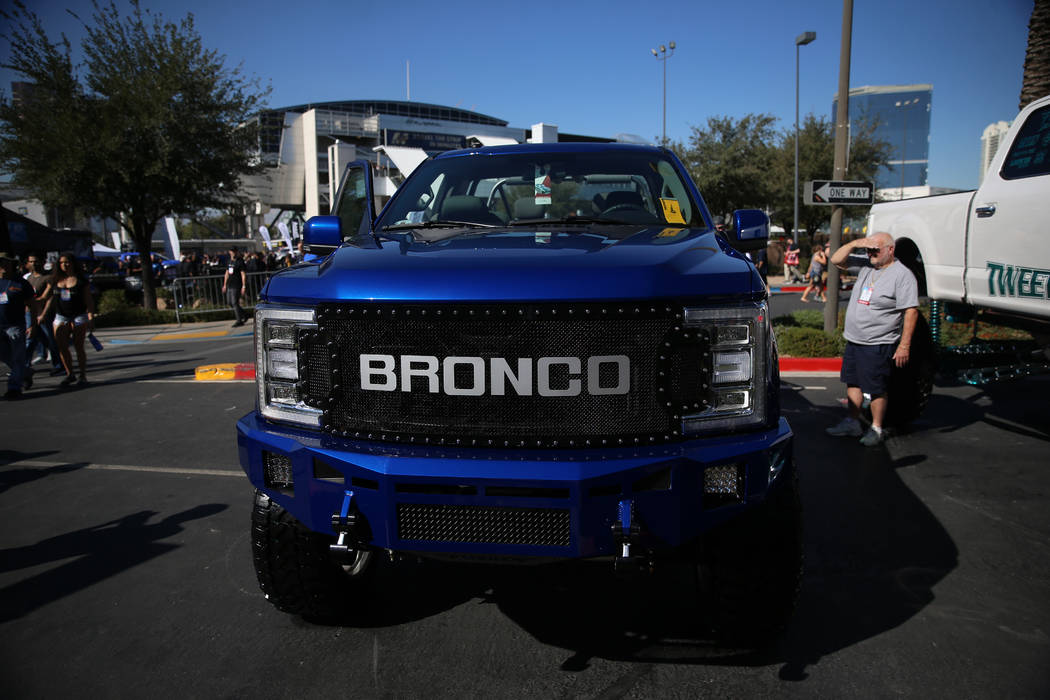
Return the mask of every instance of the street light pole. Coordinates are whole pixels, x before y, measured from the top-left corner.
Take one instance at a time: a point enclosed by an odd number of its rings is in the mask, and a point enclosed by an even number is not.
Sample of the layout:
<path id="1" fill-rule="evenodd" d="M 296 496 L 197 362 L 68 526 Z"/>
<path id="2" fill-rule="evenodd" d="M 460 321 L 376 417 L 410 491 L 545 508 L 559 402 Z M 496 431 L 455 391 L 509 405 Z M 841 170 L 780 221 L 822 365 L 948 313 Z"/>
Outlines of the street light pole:
<path id="1" fill-rule="evenodd" d="M 796 74 L 795 127 L 795 152 L 794 175 L 793 203 L 794 209 L 794 219 L 792 233 L 797 240 L 799 236 L 798 232 L 799 166 L 799 47 L 810 43 L 816 39 L 816 32 L 807 31 L 799 35 L 795 40 L 796 52 Z"/>
<path id="2" fill-rule="evenodd" d="M 655 49 L 651 49 L 652 53 L 657 60 L 663 63 L 663 111 L 662 140 L 661 145 L 666 145 L 666 61 L 673 55 L 676 45 L 674 41 L 669 42 L 670 53 L 667 53 L 667 46 L 663 45 L 659 45 L 659 52 Z"/>

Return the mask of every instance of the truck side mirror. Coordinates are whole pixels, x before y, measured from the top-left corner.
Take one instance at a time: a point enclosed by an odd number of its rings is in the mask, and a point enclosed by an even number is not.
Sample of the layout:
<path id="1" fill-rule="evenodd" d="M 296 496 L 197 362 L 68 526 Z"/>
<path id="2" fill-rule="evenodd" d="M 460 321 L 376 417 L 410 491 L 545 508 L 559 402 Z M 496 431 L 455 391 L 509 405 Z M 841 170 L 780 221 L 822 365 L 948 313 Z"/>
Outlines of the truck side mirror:
<path id="1" fill-rule="evenodd" d="M 315 255 L 326 256 L 338 248 L 342 244 L 341 221 L 338 216 L 313 216 L 306 223 L 303 236 L 303 242 L 304 252 Z"/>
<path id="2" fill-rule="evenodd" d="M 729 237 L 731 245 L 738 251 L 743 252 L 761 249 L 767 247 L 769 235 L 769 219 L 765 212 L 756 209 L 734 210 L 734 227 Z"/>

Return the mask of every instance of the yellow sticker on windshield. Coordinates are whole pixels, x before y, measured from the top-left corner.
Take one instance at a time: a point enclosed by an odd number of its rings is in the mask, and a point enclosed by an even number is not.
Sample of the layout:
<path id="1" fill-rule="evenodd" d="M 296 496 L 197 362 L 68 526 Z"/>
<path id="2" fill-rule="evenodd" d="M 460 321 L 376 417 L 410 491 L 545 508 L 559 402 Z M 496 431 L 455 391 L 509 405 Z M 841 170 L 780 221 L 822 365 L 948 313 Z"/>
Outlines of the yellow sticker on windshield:
<path id="1" fill-rule="evenodd" d="M 678 201 L 674 199 L 667 199 L 661 198 L 660 201 L 662 205 L 665 220 L 669 223 L 678 223 L 685 224 Z"/>

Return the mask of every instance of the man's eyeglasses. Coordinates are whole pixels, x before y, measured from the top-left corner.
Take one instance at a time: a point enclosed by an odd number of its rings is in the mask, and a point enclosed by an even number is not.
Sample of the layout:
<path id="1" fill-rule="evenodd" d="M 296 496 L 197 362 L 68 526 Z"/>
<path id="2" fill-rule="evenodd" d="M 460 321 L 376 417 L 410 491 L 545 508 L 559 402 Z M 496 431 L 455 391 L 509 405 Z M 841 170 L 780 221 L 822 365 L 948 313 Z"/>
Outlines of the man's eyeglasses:
<path id="1" fill-rule="evenodd" d="M 891 246 L 882 246 L 878 247 L 870 247 L 866 249 L 867 255 L 877 255 L 883 249 L 893 247 Z"/>

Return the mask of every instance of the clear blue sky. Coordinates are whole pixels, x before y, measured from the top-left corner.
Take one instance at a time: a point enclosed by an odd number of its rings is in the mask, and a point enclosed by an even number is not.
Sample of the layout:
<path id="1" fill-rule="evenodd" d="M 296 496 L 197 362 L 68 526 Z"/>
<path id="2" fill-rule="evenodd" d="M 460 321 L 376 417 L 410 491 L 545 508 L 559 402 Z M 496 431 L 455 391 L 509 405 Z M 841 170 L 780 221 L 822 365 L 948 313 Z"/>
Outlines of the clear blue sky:
<path id="1" fill-rule="evenodd" d="M 656 141 L 661 133 L 661 66 L 649 50 L 674 40 L 679 48 L 667 63 L 667 130 L 669 138 L 683 140 L 710 116 L 772 113 L 781 128 L 790 128 L 794 119 L 795 37 L 805 30 L 816 31 L 817 41 L 801 48 L 801 112 L 829 116 L 838 76 L 842 18 L 841 0 L 641 3 L 613 0 L 604 2 L 514 3 L 417 0 L 394 2 L 256 0 L 252 2 L 216 2 L 212 0 L 143 0 L 142 4 L 172 20 L 192 12 L 204 42 L 272 87 L 270 107 L 343 99 L 406 99 L 406 60 L 411 64 L 411 100 L 473 109 L 524 128 L 540 121 L 557 124 L 561 131 L 602 136 L 631 133 Z M 932 83 L 929 184 L 970 189 L 978 183 L 980 136 L 986 124 L 1016 116 L 1032 0 L 855 0 L 850 86 Z M 77 44 L 81 33 L 65 7 L 89 18 L 91 0 L 25 0 L 55 36 L 64 31 Z M 14 75 L 0 70 L 0 85 L 7 92 Z"/>

